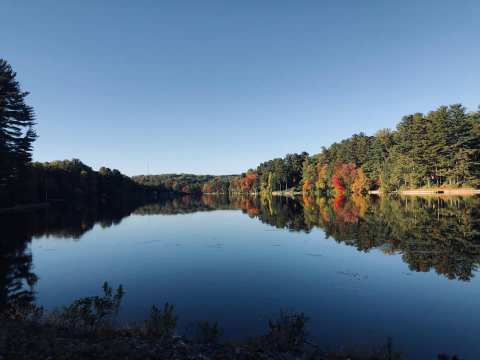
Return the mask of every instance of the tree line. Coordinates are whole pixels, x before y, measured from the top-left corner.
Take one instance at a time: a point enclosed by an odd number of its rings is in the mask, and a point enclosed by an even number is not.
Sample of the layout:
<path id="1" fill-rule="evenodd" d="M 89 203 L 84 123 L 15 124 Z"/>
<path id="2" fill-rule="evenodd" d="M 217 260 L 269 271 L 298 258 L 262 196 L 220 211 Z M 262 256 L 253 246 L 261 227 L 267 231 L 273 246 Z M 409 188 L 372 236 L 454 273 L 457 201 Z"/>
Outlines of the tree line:
<path id="1" fill-rule="evenodd" d="M 363 192 L 373 189 L 378 189 L 389 192 L 404 188 L 480 186 L 480 112 L 468 112 L 460 103 L 448 106 L 441 106 L 425 115 L 421 113 L 405 116 L 394 130 L 382 129 L 372 136 L 360 133 L 322 150 L 319 154 L 311 158 L 305 163 L 303 185 L 305 192 Z"/>
<path id="2" fill-rule="evenodd" d="M 154 200 L 165 194 L 160 189 L 146 187 L 136 182 L 116 169 L 101 167 L 97 172 L 77 159 L 56 161 L 41 163 L 35 162 L 30 165 L 27 172 L 28 177 L 24 180 L 22 193 L 17 196 L 17 201 L 24 203 L 33 202 L 33 203 L 57 201 L 76 202 L 93 202 L 101 204 L 115 205 L 124 202 Z"/>
<path id="3" fill-rule="evenodd" d="M 255 169 L 250 169 L 246 172 L 240 175 L 223 175 L 219 176 L 207 175 L 181 174 L 145 175 L 134 176 L 133 179 L 140 184 L 153 187 L 158 187 L 163 190 L 180 194 L 248 194 L 278 191 L 293 188 L 301 191 L 303 167 L 304 162 L 308 157 L 308 153 L 304 152 L 300 154 L 288 154 L 283 158 L 278 158 L 264 162 Z"/>
<path id="4" fill-rule="evenodd" d="M 36 138 L 34 109 L 24 101 L 29 94 L 21 89 L 11 66 L 4 60 L 0 60 L 0 206 L 7 207 L 18 203 L 41 202 L 53 199 L 110 202 L 120 199 L 156 198 L 160 196 L 186 194 L 267 194 L 282 191 L 332 196 L 342 195 L 363 194 L 371 190 L 390 192 L 404 188 L 480 186 L 480 111 L 469 112 L 460 104 L 441 107 L 427 114 L 417 113 L 403 117 L 395 130 L 383 129 L 371 136 L 360 133 L 321 149 L 320 153 L 311 156 L 306 152 L 290 154 L 264 162 L 240 175 L 228 175 L 220 176 L 183 174 L 141 175 L 130 178 L 116 170 L 102 168 L 97 172 L 77 159 L 42 163 L 32 163 L 32 146 Z"/>
<path id="5" fill-rule="evenodd" d="M 140 175 L 131 177 L 133 180 L 138 183 L 145 186 L 157 188 L 163 191 L 178 194 L 195 194 L 208 193 L 227 194 L 230 190 L 230 183 L 239 176 L 233 175 L 224 175 L 220 176 L 208 175 L 182 174 L 163 174 L 159 175 Z"/>
<path id="6" fill-rule="evenodd" d="M 6 61 L 0 58 L 0 208 L 12 206 L 18 204 L 48 202 L 56 200 L 73 201 L 84 201 L 113 204 L 123 201 L 155 199 L 164 194 L 161 188 L 153 188 L 144 186 L 117 170 L 103 167 L 96 171 L 84 164 L 78 159 L 40 163 L 32 163 L 33 143 L 37 137 L 34 127 L 35 123 L 34 109 L 25 102 L 29 93 L 22 90 L 19 83 L 16 79 L 17 75 Z"/>
<path id="7" fill-rule="evenodd" d="M 448 106 L 441 106 L 425 115 L 421 113 L 405 116 L 394 130 L 382 129 L 372 136 L 360 133 L 321 149 L 320 153 L 309 157 L 307 153 L 287 155 L 284 159 L 276 159 L 262 163 L 255 170 L 251 170 L 237 179 L 235 188 L 243 192 L 270 192 L 289 189 L 299 192 L 325 195 L 352 194 L 362 194 L 374 189 L 389 192 L 407 188 L 436 187 L 478 187 L 480 183 L 480 111 L 468 112 L 460 103 Z"/>
<path id="8" fill-rule="evenodd" d="M 460 103 L 448 106 L 441 106 L 427 114 L 417 113 L 403 117 L 395 130 L 381 129 L 371 136 L 360 133 L 321 149 L 320 153 L 311 156 L 306 152 L 290 154 L 264 162 L 240 175 L 233 176 L 164 175 L 145 177 L 136 177 L 135 180 L 143 184 L 159 184 L 169 189 L 191 194 L 196 193 L 267 194 L 282 191 L 332 196 L 359 194 L 364 194 L 371 190 L 378 190 L 387 193 L 403 189 L 413 189 L 427 187 L 480 187 L 480 111 L 469 112 Z"/>

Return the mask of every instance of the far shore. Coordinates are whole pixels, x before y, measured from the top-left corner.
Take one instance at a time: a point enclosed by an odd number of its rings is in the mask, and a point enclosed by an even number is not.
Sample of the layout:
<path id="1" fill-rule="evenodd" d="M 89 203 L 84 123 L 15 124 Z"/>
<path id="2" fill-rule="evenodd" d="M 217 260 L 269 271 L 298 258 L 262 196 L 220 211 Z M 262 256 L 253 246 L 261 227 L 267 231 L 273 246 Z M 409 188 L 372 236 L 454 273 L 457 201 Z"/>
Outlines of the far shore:
<path id="1" fill-rule="evenodd" d="M 470 188 L 421 188 L 419 189 L 406 189 L 393 192 L 392 194 L 397 194 L 403 196 L 436 196 L 434 197 L 443 196 L 471 196 L 480 195 L 480 189 Z M 5 213 L 19 212 L 28 211 L 50 207 L 53 202 L 41 202 L 43 203 L 22 204 L 0 209 L 0 214 Z M 303 191 L 295 191 L 291 189 L 286 190 L 278 191 L 272 191 L 271 195 L 273 196 L 290 197 L 303 196 Z M 379 190 L 372 190 L 368 191 L 368 195 L 375 195 L 380 196 L 384 194 Z M 226 195 L 226 193 L 205 193 L 202 195 Z M 247 195 L 257 196 L 260 194 L 258 193 L 252 193 Z M 54 203 L 63 202 L 63 200 L 55 200 Z"/>
<path id="2" fill-rule="evenodd" d="M 26 204 L 16 205 L 11 207 L 5 208 L 0 208 L 0 213 L 17 212 L 27 211 L 32 210 L 44 208 L 50 207 L 48 206 L 52 205 L 48 202 L 44 202 L 42 203 L 38 203 Z"/>
<path id="3" fill-rule="evenodd" d="M 418 189 L 409 189 L 399 190 L 392 193 L 393 194 L 398 194 L 402 196 L 469 196 L 480 195 L 480 189 L 470 188 L 420 188 Z M 289 190 L 277 191 L 272 191 L 272 196 L 286 196 L 291 197 L 303 195 L 303 192 L 299 191 L 294 191 L 290 189 Z M 382 192 L 379 190 L 371 190 L 367 192 L 370 195 L 382 195 Z"/>
<path id="4" fill-rule="evenodd" d="M 460 196 L 470 196 L 480 194 L 480 189 L 468 188 L 434 188 L 430 189 L 421 189 L 401 190 L 399 195 L 439 195 Z"/>
<path id="5" fill-rule="evenodd" d="M 418 189 L 406 189 L 397 191 L 396 193 L 402 196 L 464 196 L 471 196 L 480 194 L 480 189 L 470 188 L 422 188 Z M 381 192 L 378 190 L 373 190 L 368 192 L 369 194 L 376 195 L 381 195 Z"/>

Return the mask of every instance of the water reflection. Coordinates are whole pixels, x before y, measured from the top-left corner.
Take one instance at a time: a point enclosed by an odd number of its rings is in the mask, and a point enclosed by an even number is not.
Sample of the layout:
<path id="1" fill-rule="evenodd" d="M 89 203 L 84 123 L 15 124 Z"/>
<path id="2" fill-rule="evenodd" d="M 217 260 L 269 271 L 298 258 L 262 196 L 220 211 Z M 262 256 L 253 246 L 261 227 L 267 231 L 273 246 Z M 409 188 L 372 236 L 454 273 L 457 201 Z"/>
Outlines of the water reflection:
<path id="1" fill-rule="evenodd" d="M 22 302 L 30 302 L 34 300 L 34 296 L 33 287 L 37 281 L 37 277 L 32 271 L 32 258 L 31 254 L 25 251 L 25 246 L 8 251 L 4 252 L 0 255 L 0 307 L 4 304 L 11 301 Z"/>
<path id="2" fill-rule="evenodd" d="M 0 238 L 0 309 L 6 303 L 13 301 L 29 302 L 34 300 L 34 296 L 33 287 L 37 281 L 37 277 L 32 271 L 32 255 L 27 249 L 27 242 L 30 238 L 18 230 L 23 229 L 23 225 L 17 216 L 2 216 L 0 223 L 2 234 Z"/>
<path id="3" fill-rule="evenodd" d="M 0 226 L 2 234 L 0 238 L 0 308 L 9 302 L 30 302 L 35 300 L 34 287 L 38 279 L 32 270 L 32 255 L 27 246 L 32 238 L 48 235 L 57 238 L 79 239 L 97 223 L 104 227 L 119 224 L 123 218 L 130 215 L 138 206 L 131 204 L 111 208 L 87 207 L 76 208 L 68 207 L 62 207 L 43 209 L 34 212 L 8 213 L 0 214 Z"/>
<path id="4" fill-rule="evenodd" d="M 468 281 L 472 278 L 480 263 L 480 215 L 479 198 L 405 198 L 393 199 L 355 196 L 351 198 L 338 197 L 333 199 L 304 197 L 299 199 L 276 197 L 238 197 L 204 196 L 168 199 L 158 203 L 140 206 L 134 205 L 125 205 L 114 208 L 85 207 L 81 208 L 51 208 L 30 213 L 10 214 L 0 214 L 0 224 L 2 231 L 0 242 L 0 304 L 13 299 L 28 301 L 34 300 L 34 288 L 37 278 L 32 269 L 32 256 L 28 249 L 28 244 L 33 237 L 46 236 L 79 239 L 96 224 L 107 227 L 118 224 L 132 213 L 138 215 L 172 215 L 215 210 L 240 210 L 250 217 L 279 229 L 308 232 L 315 228 L 323 229 L 327 237 L 365 252 L 375 248 L 387 254 L 400 253 L 404 262 L 408 264 L 411 270 L 422 272 L 433 270 L 447 278 Z"/>
<path id="5" fill-rule="evenodd" d="M 301 200 L 281 197 L 243 197 L 225 198 L 214 196 L 205 196 L 200 198 L 192 198 L 188 197 L 172 200 L 159 204 L 144 206 L 136 210 L 134 214 L 177 214 L 200 211 L 210 211 L 218 209 L 240 209 L 249 216 L 279 229 L 309 232 L 314 228 L 322 229 L 327 237 L 366 252 L 374 248 L 380 249 L 386 254 L 402 253 L 402 259 L 413 271 L 426 272 L 432 269 L 448 278 L 469 281 L 477 269 L 480 261 L 480 198 L 386 198 L 354 196 L 350 198 L 340 197 L 331 199 L 323 198 L 305 197 Z"/>
<path id="6" fill-rule="evenodd" d="M 401 252 L 403 261 L 407 263 L 411 270 L 424 272 L 433 269 L 438 273 L 446 276 L 450 279 L 470 280 L 480 261 L 480 231 L 478 198 L 465 199 L 439 198 L 434 199 L 410 198 L 398 199 L 352 198 L 349 202 L 344 199 L 335 199 L 330 202 L 322 199 L 304 201 L 304 211 L 306 222 L 322 228 L 326 234 L 338 241 L 355 247 L 360 251 L 367 251 L 373 248 L 380 248 L 385 254 Z"/>

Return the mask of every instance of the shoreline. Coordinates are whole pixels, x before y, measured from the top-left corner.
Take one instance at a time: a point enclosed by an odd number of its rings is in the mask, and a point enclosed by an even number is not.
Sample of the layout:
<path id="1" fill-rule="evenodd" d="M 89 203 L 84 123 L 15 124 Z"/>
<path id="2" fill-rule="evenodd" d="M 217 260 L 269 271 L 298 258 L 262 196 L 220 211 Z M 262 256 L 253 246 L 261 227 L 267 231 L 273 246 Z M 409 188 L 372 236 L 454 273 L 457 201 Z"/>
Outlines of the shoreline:
<path id="1" fill-rule="evenodd" d="M 399 194 L 403 196 L 429 195 L 432 196 L 443 196 L 441 195 L 450 196 L 471 196 L 480 194 L 480 189 L 468 188 L 433 188 L 429 189 L 413 189 L 399 190 Z"/>
<path id="2" fill-rule="evenodd" d="M 480 195 L 480 189 L 470 188 L 421 188 L 417 189 L 409 189 L 399 190 L 386 194 L 385 195 L 393 195 L 397 194 L 403 196 L 471 196 Z M 300 191 L 294 191 L 289 190 L 285 191 L 274 191 L 270 194 L 273 196 L 285 196 L 292 197 L 304 195 L 304 192 Z M 367 195 L 375 195 L 380 196 L 384 195 L 380 190 L 370 190 Z"/>
<path id="3" fill-rule="evenodd" d="M 430 196 L 434 197 L 449 196 L 471 196 L 480 195 L 480 189 L 470 188 L 424 188 L 422 189 L 411 189 L 399 190 L 386 194 L 386 195 L 415 196 Z M 4 208 L 0 208 L 0 214 L 29 211 L 48 208 L 52 206 L 52 202 L 41 202 L 43 203 L 22 204 Z M 303 191 L 282 190 L 280 191 L 273 191 L 269 194 L 272 196 L 281 196 L 295 198 L 293 197 L 305 195 Z M 247 193 L 243 194 L 237 193 L 202 193 L 201 195 L 217 196 L 226 195 L 235 195 L 239 196 L 243 195 L 254 196 L 259 196 L 259 193 Z M 367 194 L 379 196 L 385 195 L 379 190 L 369 190 Z"/>
<path id="4" fill-rule="evenodd" d="M 480 189 L 470 188 L 421 188 L 417 189 L 410 189 L 398 190 L 388 194 L 397 194 L 401 196 L 471 196 L 480 195 Z M 368 195 L 376 195 L 380 196 L 384 194 L 379 190 L 372 190 L 368 191 Z"/>
<path id="5" fill-rule="evenodd" d="M 5 208 L 0 208 L 0 214 L 4 213 L 19 212 L 41 209 L 47 208 L 51 206 L 51 202 L 43 202 L 41 203 L 23 204 Z"/>

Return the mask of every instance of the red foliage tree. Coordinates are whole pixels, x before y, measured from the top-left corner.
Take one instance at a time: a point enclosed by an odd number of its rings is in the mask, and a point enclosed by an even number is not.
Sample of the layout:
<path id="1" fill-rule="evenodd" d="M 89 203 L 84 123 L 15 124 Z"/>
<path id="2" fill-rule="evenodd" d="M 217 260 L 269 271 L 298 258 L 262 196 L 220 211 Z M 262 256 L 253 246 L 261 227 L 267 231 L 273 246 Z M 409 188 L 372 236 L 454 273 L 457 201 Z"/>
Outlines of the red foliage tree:
<path id="1" fill-rule="evenodd" d="M 337 194 L 344 194 L 347 189 L 351 191 L 351 186 L 357 176 L 357 170 L 355 164 L 351 163 L 347 164 L 340 163 L 335 165 L 334 169 L 334 173 L 332 177 L 332 184 Z"/>
<path id="2" fill-rule="evenodd" d="M 241 192 L 245 193 L 249 193 L 253 191 L 254 184 L 256 183 L 258 176 L 259 175 L 255 172 L 250 172 L 240 179 L 238 185 L 240 189 Z"/>
<path id="3" fill-rule="evenodd" d="M 335 193 L 339 195 L 339 196 L 344 194 L 345 192 L 345 187 L 341 179 L 338 175 L 333 175 L 332 178 L 332 186 L 334 187 L 335 191 Z"/>

